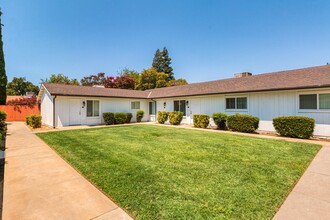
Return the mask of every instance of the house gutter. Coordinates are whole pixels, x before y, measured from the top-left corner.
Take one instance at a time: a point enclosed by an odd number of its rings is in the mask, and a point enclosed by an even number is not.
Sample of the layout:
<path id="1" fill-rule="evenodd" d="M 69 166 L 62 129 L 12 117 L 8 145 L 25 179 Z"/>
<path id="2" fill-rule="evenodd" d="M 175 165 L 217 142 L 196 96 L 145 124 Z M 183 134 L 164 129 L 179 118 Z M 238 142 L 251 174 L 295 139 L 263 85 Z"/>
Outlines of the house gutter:
<path id="1" fill-rule="evenodd" d="M 53 99 L 53 128 L 56 128 L 55 115 L 55 108 L 56 94 Z"/>

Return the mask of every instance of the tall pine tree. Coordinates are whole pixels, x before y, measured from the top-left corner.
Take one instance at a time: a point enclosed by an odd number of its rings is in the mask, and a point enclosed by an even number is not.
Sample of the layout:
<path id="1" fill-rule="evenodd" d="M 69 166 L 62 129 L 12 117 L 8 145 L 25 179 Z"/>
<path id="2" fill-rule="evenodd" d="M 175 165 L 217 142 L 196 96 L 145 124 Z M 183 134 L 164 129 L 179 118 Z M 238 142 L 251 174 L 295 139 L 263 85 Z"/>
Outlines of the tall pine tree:
<path id="1" fill-rule="evenodd" d="M 1 17 L 2 13 L 0 8 L 0 105 L 2 105 L 6 104 L 6 94 L 7 78 L 5 70 L 5 64 L 3 48 L 2 35 L 2 28 Z"/>
<path id="2" fill-rule="evenodd" d="M 157 72 L 163 72 L 161 71 L 162 69 L 162 57 L 161 53 L 159 49 L 157 49 L 155 53 L 152 65 L 153 68 L 156 69 Z"/>
<path id="3" fill-rule="evenodd" d="M 173 69 L 171 66 L 171 59 L 169 56 L 168 51 L 165 46 L 161 52 L 159 51 L 161 50 L 157 49 L 153 60 L 152 67 L 158 71 L 156 72 L 163 72 L 167 74 L 168 76 L 168 81 L 176 79 L 174 77 Z"/>

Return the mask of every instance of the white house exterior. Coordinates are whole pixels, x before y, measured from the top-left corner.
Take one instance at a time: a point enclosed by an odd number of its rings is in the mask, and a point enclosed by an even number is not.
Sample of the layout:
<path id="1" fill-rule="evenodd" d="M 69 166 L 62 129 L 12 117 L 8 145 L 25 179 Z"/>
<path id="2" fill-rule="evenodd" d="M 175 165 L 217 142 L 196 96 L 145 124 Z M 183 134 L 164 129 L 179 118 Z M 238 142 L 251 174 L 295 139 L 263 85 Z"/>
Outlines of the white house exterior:
<path id="1" fill-rule="evenodd" d="M 223 112 L 230 115 L 237 113 L 253 115 L 260 118 L 259 130 L 274 131 L 272 119 L 279 116 L 307 116 L 315 119 L 316 124 L 314 136 L 330 136 L 330 65 L 322 66 L 250 76 L 248 73 L 243 77 L 171 87 L 162 88 L 145 91 L 138 91 L 87 87 L 50 84 L 43 84 L 39 96 L 41 103 L 41 112 L 44 125 L 56 127 L 74 125 L 94 125 L 103 123 L 102 112 L 132 112 L 134 117 L 137 109 L 142 109 L 145 113 L 143 121 L 156 121 L 157 111 L 182 111 L 184 115 L 183 123 L 192 125 L 192 115 L 197 114 L 207 114 L 211 116 L 216 112 Z"/>

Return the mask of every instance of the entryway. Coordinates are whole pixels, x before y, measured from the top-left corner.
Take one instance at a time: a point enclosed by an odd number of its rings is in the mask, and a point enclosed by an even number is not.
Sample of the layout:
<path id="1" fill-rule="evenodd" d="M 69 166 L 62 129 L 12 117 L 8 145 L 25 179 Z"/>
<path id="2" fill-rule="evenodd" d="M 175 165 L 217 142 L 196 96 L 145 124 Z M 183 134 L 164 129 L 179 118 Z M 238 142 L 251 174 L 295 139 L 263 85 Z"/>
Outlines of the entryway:
<path id="1" fill-rule="evenodd" d="M 79 99 L 70 99 L 69 102 L 69 125 L 80 125 L 81 123 L 81 100 Z"/>

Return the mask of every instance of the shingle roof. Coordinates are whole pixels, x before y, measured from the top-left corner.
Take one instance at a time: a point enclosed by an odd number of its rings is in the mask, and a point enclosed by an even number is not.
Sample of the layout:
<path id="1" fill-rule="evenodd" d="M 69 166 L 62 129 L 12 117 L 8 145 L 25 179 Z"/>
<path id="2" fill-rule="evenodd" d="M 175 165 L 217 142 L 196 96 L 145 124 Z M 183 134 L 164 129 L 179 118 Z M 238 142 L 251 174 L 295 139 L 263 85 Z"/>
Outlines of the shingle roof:
<path id="1" fill-rule="evenodd" d="M 219 94 L 238 93 L 249 92 L 266 91 L 309 88 L 313 88 L 330 87 L 330 65 L 323 65 L 325 66 L 320 66 L 300 69 L 261 74 L 238 78 L 233 78 L 199 83 L 195 83 L 181 86 L 176 86 L 149 90 L 151 93 L 149 97 L 152 98 L 164 98 L 169 97 L 190 96 L 214 94 Z"/>
<path id="2" fill-rule="evenodd" d="M 155 89 L 144 91 L 131 90 L 121 89 L 103 88 L 57 84 L 51 84 L 47 83 L 43 84 L 48 91 L 53 95 L 74 96 L 114 97 L 127 98 L 140 98 L 151 99 L 188 96 L 219 94 L 238 93 L 264 91 L 285 90 L 294 89 L 330 87 L 330 65 L 325 65 L 323 66 L 311 67 L 307 68 L 269 73 L 255 75 L 246 77 L 226 79 L 206 82 L 196 83 L 181 86 L 177 86 Z"/>
<path id="3" fill-rule="evenodd" d="M 124 89 L 105 88 L 95 87 L 85 86 L 67 85 L 63 84 L 43 83 L 44 86 L 51 95 L 73 96 L 78 96 L 99 97 L 110 97 L 131 98 L 147 98 L 149 92 L 145 91 L 130 90 Z"/>

